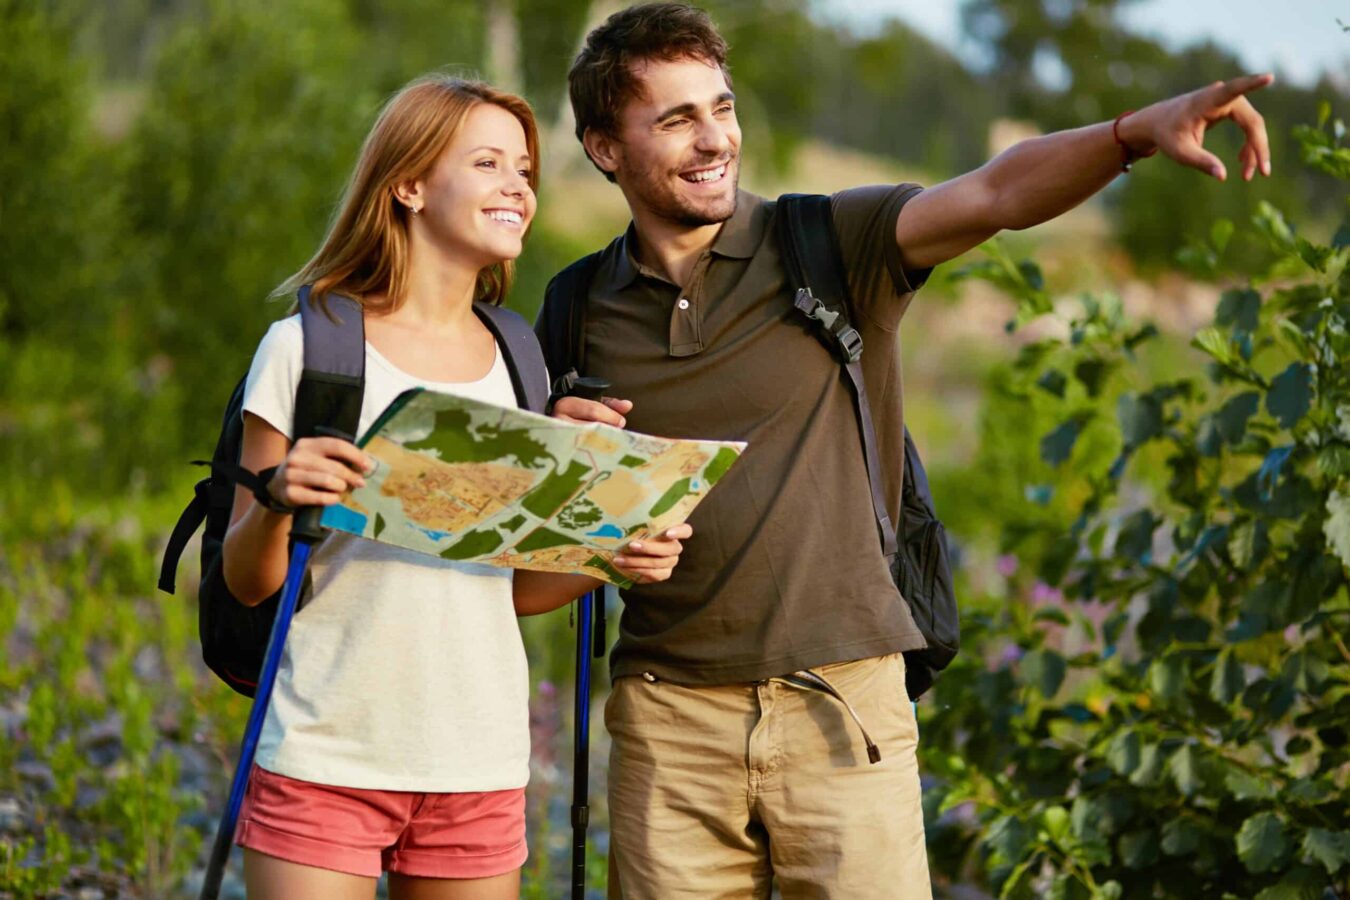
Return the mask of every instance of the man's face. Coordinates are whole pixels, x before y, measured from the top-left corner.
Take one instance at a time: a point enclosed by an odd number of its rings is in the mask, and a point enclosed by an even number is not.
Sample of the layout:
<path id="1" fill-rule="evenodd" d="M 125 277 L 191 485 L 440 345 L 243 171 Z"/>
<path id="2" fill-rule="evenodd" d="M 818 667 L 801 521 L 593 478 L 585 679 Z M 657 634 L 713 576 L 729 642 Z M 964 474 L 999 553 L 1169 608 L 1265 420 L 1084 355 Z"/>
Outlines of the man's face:
<path id="1" fill-rule="evenodd" d="M 620 111 L 618 141 L 608 141 L 610 168 L 636 213 L 641 208 L 662 219 L 688 227 L 698 227 L 723 222 L 735 212 L 741 135 L 735 112 L 734 97 L 720 68 L 698 59 L 639 62 L 633 72 L 644 89 Z"/>

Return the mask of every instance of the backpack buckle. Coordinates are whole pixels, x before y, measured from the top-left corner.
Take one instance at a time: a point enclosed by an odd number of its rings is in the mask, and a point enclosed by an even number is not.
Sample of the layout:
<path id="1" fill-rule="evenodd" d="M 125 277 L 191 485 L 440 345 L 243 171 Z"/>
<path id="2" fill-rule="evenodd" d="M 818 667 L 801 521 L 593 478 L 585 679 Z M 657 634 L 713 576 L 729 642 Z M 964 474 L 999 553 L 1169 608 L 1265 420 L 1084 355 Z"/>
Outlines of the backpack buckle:
<path id="1" fill-rule="evenodd" d="M 811 293 L 809 287 L 801 287 L 794 296 L 794 307 L 819 324 L 821 328 L 829 337 L 828 343 L 831 349 L 845 365 L 859 361 L 863 348 L 863 342 L 860 333 L 848 323 L 839 312 L 830 309 Z"/>

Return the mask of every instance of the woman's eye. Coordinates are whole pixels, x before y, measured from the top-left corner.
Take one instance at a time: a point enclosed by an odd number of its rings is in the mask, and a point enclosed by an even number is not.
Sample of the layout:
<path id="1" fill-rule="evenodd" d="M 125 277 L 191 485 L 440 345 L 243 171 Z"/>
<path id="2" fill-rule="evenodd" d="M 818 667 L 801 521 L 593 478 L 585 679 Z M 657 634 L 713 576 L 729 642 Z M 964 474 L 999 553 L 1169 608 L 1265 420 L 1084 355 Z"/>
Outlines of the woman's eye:
<path id="1" fill-rule="evenodd" d="M 527 179 L 530 178 L 531 170 L 527 169 L 518 169 L 518 174 Z"/>
<path id="2" fill-rule="evenodd" d="M 483 167 L 496 168 L 496 162 L 490 159 L 487 159 L 479 161 L 478 165 Z"/>

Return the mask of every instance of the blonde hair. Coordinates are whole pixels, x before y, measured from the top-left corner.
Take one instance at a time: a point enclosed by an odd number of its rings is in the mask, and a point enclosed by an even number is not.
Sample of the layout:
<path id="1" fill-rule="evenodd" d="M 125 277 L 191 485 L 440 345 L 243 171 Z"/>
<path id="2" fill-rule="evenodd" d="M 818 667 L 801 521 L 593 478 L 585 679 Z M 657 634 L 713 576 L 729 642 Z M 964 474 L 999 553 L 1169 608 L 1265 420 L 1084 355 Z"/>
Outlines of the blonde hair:
<path id="1" fill-rule="evenodd" d="M 275 290 L 277 295 L 291 294 L 303 284 L 312 284 L 311 299 L 325 308 L 324 297 L 332 291 L 354 297 L 369 309 L 393 310 L 402 303 L 407 283 L 410 211 L 394 197 L 395 185 L 424 177 L 447 148 L 471 109 L 483 103 L 499 106 L 515 116 L 524 129 L 531 165 L 528 179 L 531 189 L 537 189 L 539 166 L 538 132 L 533 113 L 526 100 L 481 82 L 431 74 L 409 83 L 388 101 L 367 137 L 328 234 L 313 257 Z M 514 261 L 504 260 L 479 271 L 473 299 L 500 305 L 508 291 L 514 275 Z M 385 300 L 376 306 L 365 299 L 372 294 L 384 294 Z"/>

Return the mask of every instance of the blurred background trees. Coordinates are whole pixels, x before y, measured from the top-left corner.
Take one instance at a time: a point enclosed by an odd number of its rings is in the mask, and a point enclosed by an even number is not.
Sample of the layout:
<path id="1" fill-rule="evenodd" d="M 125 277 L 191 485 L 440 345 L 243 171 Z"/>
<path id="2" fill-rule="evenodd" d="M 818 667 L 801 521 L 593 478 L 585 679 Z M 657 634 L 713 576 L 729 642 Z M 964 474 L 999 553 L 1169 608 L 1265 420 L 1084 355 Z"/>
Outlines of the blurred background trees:
<path id="1" fill-rule="evenodd" d="M 1206 896 L 1316 897 L 1327 883 L 1347 894 L 1346 687 L 1347 428 L 1343 414 L 1347 157 L 1340 124 L 1348 95 L 1344 72 L 1309 86 L 1280 83 L 1256 96 L 1271 134 L 1275 177 L 1222 185 L 1179 167 L 1147 161 L 1078 212 L 939 270 L 906 318 L 907 409 L 960 555 L 970 636 L 958 667 L 921 706 L 935 876 L 972 896 L 1183 896 L 1203 880 Z M 623 199 L 584 160 L 573 136 L 564 75 L 585 30 L 619 5 L 562 0 L 121 0 L 0 0 L 0 364 L 0 890 L 25 896 L 95 885 L 111 896 L 189 891 L 200 837 L 208 838 L 244 710 L 196 661 L 192 597 L 153 594 L 156 557 L 196 474 L 184 462 L 209 455 L 223 405 L 267 325 L 288 307 L 269 293 L 317 247 L 362 139 L 385 96 L 428 69 L 484 75 L 535 103 L 546 152 L 539 212 L 509 305 L 532 317 L 551 274 L 624 227 Z M 1175 49 L 1125 27 L 1126 0 L 964 0 L 962 27 L 982 62 L 975 65 L 898 20 L 855 32 L 805 0 L 719 0 L 707 4 L 730 43 L 751 188 L 763 194 L 907 179 L 931 183 L 977 166 L 1017 137 L 1092 122 L 1242 71 L 1234 53 L 1212 42 Z M 524 622 L 537 687 L 530 892 L 556 897 L 550 849 L 565 827 L 555 750 L 571 658 L 565 615 Z M 1234 167 L 1236 130 L 1219 128 L 1209 142 Z"/>

